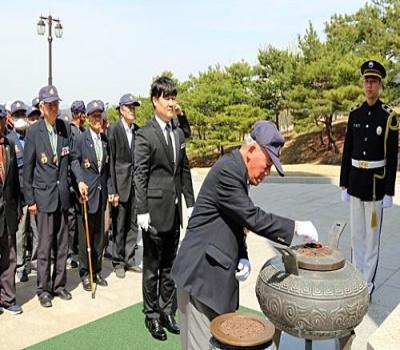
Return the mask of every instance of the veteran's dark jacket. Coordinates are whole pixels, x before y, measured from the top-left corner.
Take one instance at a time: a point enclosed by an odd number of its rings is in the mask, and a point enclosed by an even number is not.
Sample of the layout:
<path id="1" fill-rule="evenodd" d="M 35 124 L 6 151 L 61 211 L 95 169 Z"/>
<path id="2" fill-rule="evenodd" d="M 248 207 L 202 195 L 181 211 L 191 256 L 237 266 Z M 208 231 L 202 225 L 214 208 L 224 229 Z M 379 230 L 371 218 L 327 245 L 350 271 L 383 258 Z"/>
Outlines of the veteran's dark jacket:
<path id="1" fill-rule="evenodd" d="M 60 206 L 64 211 L 71 206 L 68 174 L 71 148 L 70 141 L 70 133 L 69 126 L 62 120 L 57 118 L 55 123 L 57 135 L 57 162 L 54 162 L 52 150 L 46 125 L 44 120 L 40 120 L 26 130 L 24 153 L 23 180 L 23 187 L 25 202 L 28 206 L 36 203 L 37 207 L 40 212 L 50 213 L 55 212 Z"/>
<path id="2" fill-rule="evenodd" d="M 374 174 L 382 174 L 384 170 L 383 167 L 372 169 L 362 169 L 352 166 L 351 160 L 377 161 L 384 160 L 384 140 L 387 122 L 389 115 L 393 111 L 379 100 L 372 107 L 365 102 L 353 108 L 349 116 L 342 158 L 340 178 L 340 186 L 347 188 L 349 194 L 364 201 L 371 201 L 373 198 L 373 178 Z M 394 195 L 395 184 L 397 165 L 398 143 L 398 130 L 389 130 L 387 142 L 386 161 L 386 172 L 385 179 L 376 179 L 376 200 L 382 200 L 385 194 L 390 196 Z M 395 125 L 396 119 L 395 117 L 391 125 Z"/>
<path id="3" fill-rule="evenodd" d="M 118 194 L 120 202 L 127 202 L 131 193 L 131 190 L 134 185 L 134 161 L 135 141 L 137 130 L 140 128 L 135 124 L 132 125 L 132 135 L 131 148 L 129 145 L 125 130 L 122 121 L 118 121 L 120 122 L 113 124 L 108 128 L 107 133 L 110 145 L 110 169 L 113 193 L 109 194 Z"/>
<path id="4" fill-rule="evenodd" d="M 71 169 L 76 179 L 77 185 L 80 182 L 84 182 L 89 187 L 88 202 L 88 212 L 93 214 L 97 212 L 100 206 L 102 210 L 105 210 L 107 200 L 108 190 L 112 193 L 109 169 L 109 147 L 107 138 L 104 134 L 100 134 L 102 145 L 102 159 L 100 169 L 98 168 L 97 159 L 95 151 L 94 142 L 89 129 L 75 137 L 71 157 Z"/>
<path id="5" fill-rule="evenodd" d="M 238 307 L 239 297 L 239 287 L 235 275 L 236 268 L 240 258 L 247 258 L 247 252 L 244 229 L 246 228 L 262 236 L 285 245 L 290 245 L 294 234 L 294 221 L 289 219 L 265 212 L 254 204 L 248 195 L 247 172 L 243 159 L 239 151 L 235 150 L 230 154 L 224 156 L 217 161 L 205 179 L 195 204 L 193 212 L 188 224 L 187 232 L 179 250 L 172 269 L 172 276 L 178 288 L 184 289 L 192 296 L 219 314 L 235 311 Z"/>
<path id="6" fill-rule="evenodd" d="M 0 238 L 6 232 L 11 235 L 16 233 L 18 224 L 18 216 L 22 214 L 20 204 L 20 188 L 18 176 L 17 159 L 16 160 L 15 144 L 4 136 L 4 148 L 5 176 L 5 180 L 3 184 L 0 184 Z M 8 231 L 4 231 L 6 227 Z"/>

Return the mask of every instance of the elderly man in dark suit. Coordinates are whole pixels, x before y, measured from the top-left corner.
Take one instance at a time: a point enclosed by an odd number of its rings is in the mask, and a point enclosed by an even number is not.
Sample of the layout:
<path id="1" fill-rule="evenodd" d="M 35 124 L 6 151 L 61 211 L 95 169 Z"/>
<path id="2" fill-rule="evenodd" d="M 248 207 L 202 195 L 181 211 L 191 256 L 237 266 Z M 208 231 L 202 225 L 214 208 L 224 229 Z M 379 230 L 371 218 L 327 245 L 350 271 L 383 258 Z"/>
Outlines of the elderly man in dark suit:
<path id="1" fill-rule="evenodd" d="M 87 112 L 89 123 L 89 129 L 77 136 L 74 142 L 71 158 L 72 159 L 71 168 L 78 184 L 80 195 L 86 200 L 88 200 L 88 221 L 94 277 L 94 282 L 101 286 L 107 286 L 107 281 L 101 276 L 102 264 L 102 259 L 104 243 L 104 216 L 107 200 L 107 185 L 111 183 L 109 175 L 109 149 L 107 137 L 101 132 L 102 124 L 102 114 L 104 111 L 104 103 L 100 100 L 93 100 L 87 104 Z M 89 275 L 86 238 L 84 232 L 79 232 L 79 255 L 80 275 L 83 287 L 87 291 L 91 290 Z"/>
<path id="2" fill-rule="evenodd" d="M 256 123 L 249 141 L 242 148 L 222 157 L 211 169 L 202 186 L 184 238 L 172 269 L 172 276 L 177 286 L 178 306 L 181 318 L 181 340 L 183 349 L 207 349 L 210 337 L 209 326 L 211 320 L 218 315 L 237 310 L 239 303 L 239 281 L 244 281 L 250 274 L 250 267 L 245 240 L 247 229 L 274 241 L 287 245 L 291 243 L 295 233 L 308 241 L 317 240 L 318 236 L 315 228 L 311 222 L 296 222 L 290 219 L 267 213 L 254 205 L 248 194 L 249 184 L 256 186 L 269 174 L 273 164 L 282 177 L 283 172 L 279 159 L 280 147 L 284 145 L 284 140 L 274 125 L 267 121 L 261 121 Z"/>
<path id="3" fill-rule="evenodd" d="M 166 340 L 167 336 L 162 326 L 166 327 L 172 333 L 179 334 L 179 328 L 173 316 L 172 303 L 175 287 L 170 275 L 171 268 L 176 255 L 180 234 L 180 226 L 182 222 L 182 194 L 184 194 L 187 207 L 192 208 L 194 204 L 194 198 L 191 175 L 186 153 L 184 133 L 171 122 L 175 112 L 177 90 L 172 80 L 166 77 L 161 77 L 154 81 L 151 87 L 151 99 L 156 115 L 142 128 L 137 132 L 135 147 L 135 192 L 138 215 L 137 220 L 138 224 L 143 230 L 143 291 L 145 322 L 146 326 L 154 338 L 161 340 Z M 148 229 L 151 222 L 152 228 Z"/>
<path id="4" fill-rule="evenodd" d="M 4 136 L 6 121 L 6 112 L 4 106 L 0 104 L 0 309 L 15 314 L 22 313 L 22 309 L 16 302 L 16 289 L 15 285 L 16 261 L 16 239 L 17 223 L 18 219 L 22 214 L 20 206 L 20 191 L 16 155 L 15 148 L 15 144 Z"/>
<path id="5" fill-rule="evenodd" d="M 39 92 L 40 109 L 45 119 L 39 121 L 27 130 L 25 141 L 23 176 L 25 201 L 31 214 L 37 214 L 38 224 L 37 279 L 37 293 L 40 303 L 44 307 L 51 307 L 53 294 L 64 300 L 70 300 L 72 297 L 65 287 L 66 283 L 66 262 L 68 251 L 68 210 L 71 204 L 68 177 L 68 168 L 70 156 L 70 135 L 69 128 L 63 120 L 57 118 L 60 100 L 56 87 L 51 85 L 43 87 Z M 51 250 L 54 255 L 54 268 L 50 277 L 51 263 Z"/>
<path id="6" fill-rule="evenodd" d="M 125 270 L 142 271 L 135 258 L 135 251 L 138 235 L 138 228 L 136 222 L 136 212 L 135 203 L 134 180 L 133 176 L 134 168 L 135 135 L 139 127 L 134 123 L 136 116 L 136 108 L 141 105 L 132 94 L 125 94 L 120 99 L 118 109 L 121 119 L 119 122 L 112 125 L 108 128 L 107 133 L 109 139 L 111 151 L 111 158 L 110 169 L 112 184 L 114 192 L 109 194 L 109 199 L 113 206 L 112 210 L 113 222 L 113 252 L 112 262 L 117 278 L 125 278 Z"/>

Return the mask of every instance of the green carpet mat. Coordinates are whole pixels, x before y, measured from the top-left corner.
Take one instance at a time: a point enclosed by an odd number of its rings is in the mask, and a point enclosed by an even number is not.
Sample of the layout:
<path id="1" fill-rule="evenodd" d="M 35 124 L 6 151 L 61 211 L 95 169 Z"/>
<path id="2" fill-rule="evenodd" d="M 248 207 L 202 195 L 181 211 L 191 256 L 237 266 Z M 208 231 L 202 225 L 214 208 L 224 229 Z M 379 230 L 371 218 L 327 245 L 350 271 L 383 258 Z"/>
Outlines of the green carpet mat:
<path id="1" fill-rule="evenodd" d="M 45 341 L 32 346 L 26 349 L 33 350 L 47 350 L 51 349 L 64 350 L 78 350 L 82 349 L 89 350 L 99 350 L 103 349 L 116 350 L 176 350 L 180 349 L 180 342 L 179 335 L 174 335 L 168 332 L 168 339 L 164 343 L 153 339 L 145 327 L 144 322 L 144 316 L 142 312 L 142 302 L 104 317 L 95 321 L 56 336 Z M 260 315 L 257 311 L 241 307 L 240 311 Z"/>

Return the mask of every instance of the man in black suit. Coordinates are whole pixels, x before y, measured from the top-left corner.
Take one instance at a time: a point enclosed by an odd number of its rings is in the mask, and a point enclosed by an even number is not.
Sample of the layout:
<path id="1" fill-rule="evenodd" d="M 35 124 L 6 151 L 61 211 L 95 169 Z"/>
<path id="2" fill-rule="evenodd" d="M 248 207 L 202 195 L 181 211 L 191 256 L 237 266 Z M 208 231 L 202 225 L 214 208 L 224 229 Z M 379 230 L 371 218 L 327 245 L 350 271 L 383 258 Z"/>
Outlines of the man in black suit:
<path id="1" fill-rule="evenodd" d="M 68 251 L 68 210 L 70 206 L 70 193 L 68 179 L 68 169 L 70 154 L 70 135 L 69 128 L 63 120 L 57 118 L 60 100 L 56 87 L 51 85 L 43 87 L 39 92 L 40 109 L 45 119 L 39 121 L 27 130 L 25 141 L 23 176 L 25 201 L 31 214 L 37 214 L 38 226 L 37 293 L 40 303 L 44 307 L 52 307 L 51 299 L 54 294 L 64 300 L 69 300 L 73 297 L 65 288 L 67 275 L 66 270 L 66 262 Z M 54 255 L 54 265 L 52 276 L 50 276 L 51 262 L 51 250 Z"/>
<path id="2" fill-rule="evenodd" d="M 115 273 L 118 278 L 125 278 L 125 270 L 130 269 L 137 272 L 142 271 L 135 260 L 135 251 L 138 235 L 138 229 L 136 221 L 134 182 L 133 174 L 134 170 L 134 158 L 135 136 L 139 127 L 134 123 L 136 115 L 136 108 L 141 104 L 130 94 L 125 94 L 120 99 L 118 108 L 121 120 L 117 123 L 110 126 L 107 131 L 110 144 L 111 154 L 111 160 L 110 169 L 113 192 L 109 193 L 109 200 L 113 206 L 112 210 L 113 222 L 113 256 L 112 261 Z"/>
<path id="3" fill-rule="evenodd" d="M 248 194 L 249 184 L 256 186 L 269 174 L 273 164 L 282 177 L 283 172 L 279 159 L 280 148 L 285 141 L 273 123 L 266 121 L 256 122 L 249 141 L 242 148 L 220 158 L 211 169 L 202 185 L 184 238 L 172 269 L 172 276 L 177 286 L 178 307 L 181 318 L 181 335 L 182 349 L 207 349 L 210 337 L 209 326 L 211 320 L 220 314 L 234 312 L 239 307 L 239 281 L 244 281 L 249 276 L 251 268 L 245 241 L 247 229 L 267 238 L 282 244 L 289 245 L 292 241 L 294 234 L 305 237 L 305 241 L 318 239 L 317 232 L 311 222 L 298 222 L 272 214 L 267 213 L 254 205 Z"/>
<path id="4" fill-rule="evenodd" d="M 194 198 L 191 175 L 186 153 L 184 133 L 171 122 L 175 112 L 177 90 L 172 80 L 166 77 L 161 77 L 154 81 L 151 87 L 151 99 L 156 115 L 142 128 L 137 132 L 135 147 L 135 193 L 137 204 L 138 217 L 137 221 L 143 232 L 143 291 L 145 323 L 153 337 L 160 340 L 166 340 L 167 336 L 162 326 L 166 327 L 172 333 L 179 334 L 179 327 L 175 321 L 172 309 L 172 303 L 175 287 L 170 275 L 171 268 L 176 255 L 180 234 L 180 226 L 182 222 L 182 193 L 184 194 L 187 207 L 191 208 L 194 204 Z M 152 228 L 148 229 L 151 222 Z"/>
<path id="5" fill-rule="evenodd" d="M 90 237 L 91 247 L 92 266 L 94 274 L 94 282 L 101 286 L 107 286 L 107 281 L 101 276 L 102 264 L 102 259 L 104 243 L 104 216 L 107 200 L 107 186 L 111 184 L 109 174 L 109 149 L 107 137 L 101 132 L 102 124 L 102 114 L 104 111 L 104 103 L 100 100 L 95 100 L 88 103 L 87 112 L 90 128 L 77 136 L 74 142 L 71 158 L 72 159 L 71 168 L 78 184 L 80 194 L 83 199 L 88 201 L 88 225 Z M 89 272 L 86 237 L 84 232 L 79 232 L 79 255 L 80 275 L 83 287 L 87 291 L 91 291 Z"/>
<path id="6" fill-rule="evenodd" d="M 22 214 L 20 207 L 20 191 L 17 164 L 15 148 L 15 144 L 4 136 L 6 121 L 6 112 L 4 106 L 0 104 L 0 309 L 15 314 L 22 313 L 22 309 L 16 302 L 16 295 L 15 278 L 17 258 L 16 255 L 16 235 L 18 219 Z"/>

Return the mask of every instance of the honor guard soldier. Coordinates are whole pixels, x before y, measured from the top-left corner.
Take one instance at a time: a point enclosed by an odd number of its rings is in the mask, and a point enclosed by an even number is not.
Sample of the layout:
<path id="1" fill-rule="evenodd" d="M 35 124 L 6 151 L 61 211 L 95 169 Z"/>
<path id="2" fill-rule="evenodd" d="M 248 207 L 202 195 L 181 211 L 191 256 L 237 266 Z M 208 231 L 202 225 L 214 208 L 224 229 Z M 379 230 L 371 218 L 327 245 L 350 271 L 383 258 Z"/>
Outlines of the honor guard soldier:
<path id="1" fill-rule="evenodd" d="M 88 224 L 91 247 L 91 258 L 94 275 L 94 282 L 101 286 L 107 286 L 107 282 L 102 276 L 102 259 L 104 244 L 104 216 L 107 200 L 107 185 L 111 186 L 111 180 L 109 174 L 109 149 L 107 137 L 101 133 L 102 123 L 102 114 L 104 111 L 104 103 L 100 100 L 93 100 L 87 104 L 87 113 L 89 124 L 89 128 L 75 138 L 73 147 L 71 168 L 78 184 L 80 194 L 83 199 L 88 201 Z M 89 273 L 88 256 L 86 238 L 84 232 L 79 231 L 79 255 L 80 275 L 84 290 L 91 291 Z"/>
<path id="2" fill-rule="evenodd" d="M 377 61 L 369 60 L 362 64 L 361 71 L 363 78 L 363 88 L 366 101 L 358 105 L 352 109 L 349 116 L 341 166 L 340 183 L 342 190 L 342 200 L 350 202 L 350 214 L 352 245 L 352 261 L 356 268 L 360 270 L 366 279 L 370 296 L 374 289 L 374 283 L 378 262 L 383 208 L 391 207 L 393 203 L 397 164 L 398 142 L 398 126 L 396 114 L 378 98 L 383 88 L 383 80 L 386 75 L 385 67 Z"/>
<path id="3" fill-rule="evenodd" d="M 18 219 L 21 215 L 20 204 L 20 189 L 19 185 L 17 163 L 15 151 L 15 144 L 4 136 L 6 121 L 6 111 L 3 105 L 0 105 L 0 309 L 15 314 L 22 313 L 22 309 L 16 302 L 16 289 L 15 284 L 16 262 L 16 239 L 17 223 Z"/>
<path id="4" fill-rule="evenodd" d="M 110 193 L 110 201 L 113 206 L 112 210 L 113 224 L 113 254 L 112 261 L 115 273 L 118 278 L 125 278 L 125 270 L 141 272 L 141 268 L 138 262 L 142 260 L 137 258 L 137 250 L 138 228 L 136 224 L 136 216 L 134 182 L 134 156 L 136 132 L 140 128 L 134 123 L 136 116 L 136 109 L 141 104 L 129 93 L 121 97 L 117 108 L 121 119 L 120 121 L 110 126 L 107 131 L 110 144 L 111 154 L 111 160 L 110 169 L 114 192 Z"/>
<path id="5" fill-rule="evenodd" d="M 56 87 L 51 85 L 42 88 L 39 92 L 39 107 L 45 119 L 39 121 L 27 130 L 25 141 L 23 177 L 24 183 L 24 195 L 30 214 L 37 214 L 38 225 L 37 292 L 40 303 L 43 307 L 52 307 L 52 296 L 58 296 L 64 300 L 69 300 L 73 297 L 65 288 L 67 276 L 66 271 L 66 262 L 68 251 L 68 210 L 70 206 L 70 193 L 68 179 L 68 169 L 70 157 L 70 137 L 69 126 L 61 119 L 57 118 L 60 99 Z M 54 266 L 51 270 L 51 250 L 54 255 Z"/>

